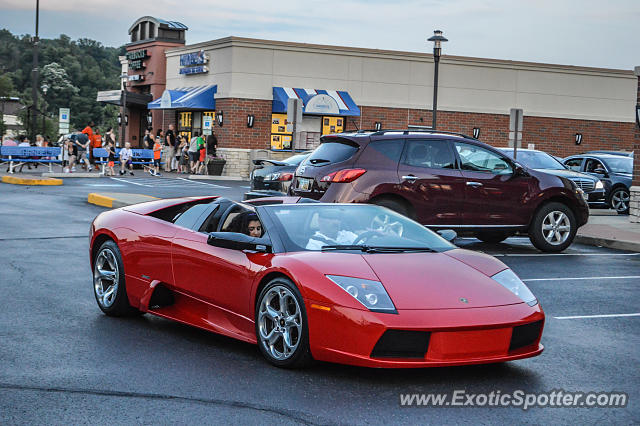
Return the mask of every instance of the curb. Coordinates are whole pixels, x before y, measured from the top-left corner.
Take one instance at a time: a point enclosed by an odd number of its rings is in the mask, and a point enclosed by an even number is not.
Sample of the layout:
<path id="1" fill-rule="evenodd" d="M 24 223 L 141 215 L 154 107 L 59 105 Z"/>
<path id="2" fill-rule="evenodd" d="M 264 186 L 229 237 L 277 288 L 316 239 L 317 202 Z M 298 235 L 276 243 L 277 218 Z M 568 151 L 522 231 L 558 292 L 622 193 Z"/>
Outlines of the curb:
<path id="1" fill-rule="evenodd" d="M 43 177 L 47 177 L 68 178 L 99 178 L 104 176 L 98 173 L 73 172 L 75 173 L 52 173 L 46 172 L 41 174 Z"/>
<path id="2" fill-rule="evenodd" d="M 640 242 L 629 241 L 621 240 L 617 240 L 605 238 L 588 236 L 584 235 L 576 235 L 574 242 L 585 244 L 589 245 L 600 246 L 608 248 L 620 250 L 624 250 L 636 252 L 640 252 Z"/>
<path id="3" fill-rule="evenodd" d="M 110 197 L 95 193 L 89 193 L 88 196 L 88 203 L 100 206 L 109 208 L 113 208 L 113 202 L 115 198 Z"/>
<path id="4" fill-rule="evenodd" d="M 43 186 L 55 186 L 63 184 L 63 180 L 59 179 L 47 178 L 30 178 L 22 177 L 6 176 L 2 176 L 2 182 L 4 183 L 22 185 L 27 185 L 34 186 L 38 185 Z"/>
<path id="5" fill-rule="evenodd" d="M 188 179 L 195 180 L 212 180 L 235 181 L 247 181 L 248 183 L 248 179 L 243 177 L 237 176 L 222 176 L 200 175 L 193 175 L 193 174 L 188 176 Z"/>
<path id="6" fill-rule="evenodd" d="M 159 198 L 141 194 L 117 193 L 108 194 L 100 193 L 89 193 L 87 200 L 88 203 L 108 208 L 118 208 L 140 203 L 157 200 Z"/>

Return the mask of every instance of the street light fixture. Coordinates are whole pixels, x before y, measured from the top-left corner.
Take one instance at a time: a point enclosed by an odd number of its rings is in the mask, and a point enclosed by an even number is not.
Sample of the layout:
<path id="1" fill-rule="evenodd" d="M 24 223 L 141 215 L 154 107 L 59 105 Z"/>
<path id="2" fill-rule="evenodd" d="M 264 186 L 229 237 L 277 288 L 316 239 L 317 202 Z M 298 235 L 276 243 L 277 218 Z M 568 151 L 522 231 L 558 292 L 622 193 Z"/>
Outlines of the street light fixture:
<path id="1" fill-rule="evenodd" d="M 432 129 L 436 129 L 437 104 L 438 74 L 439 64 L 441 53 L 441 44 L 448 41 L 448 39 L 442 36 L 442 30 L 434 30 L 434 35 L 427 40 L 434 43 L 433 53 L 434 61 L 434 78 L 433 101 L 432 125 Z"/>
<path id="2" fill-rule="evenodd" d="M 46 96 L 49 88 L 48 84 L 44 83 L 43 85 L 42 83 L 41 89 L 43 93 L 43 97 L 42 124 L 42 134 L 44 135 L 46 132 L 46 102 Z"/>

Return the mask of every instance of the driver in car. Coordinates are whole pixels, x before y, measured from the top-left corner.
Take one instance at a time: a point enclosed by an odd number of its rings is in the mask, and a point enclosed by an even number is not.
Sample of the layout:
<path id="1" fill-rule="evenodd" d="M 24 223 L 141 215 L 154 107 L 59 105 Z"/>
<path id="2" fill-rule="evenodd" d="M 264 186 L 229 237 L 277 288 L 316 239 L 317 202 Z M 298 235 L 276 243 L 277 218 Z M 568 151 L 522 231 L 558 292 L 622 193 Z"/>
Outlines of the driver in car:
<path id="1" fill-rule="evenodd" d="M 318 229 L 310 238 L 306 246 L 307 250 L 320 250 L 327 245 L 344 245 L 353 244 L 358 235 L 348 230 L 341 229 L 342 221 L 341 213 L 337 210 L 321 209 L 318 213 Z"/>

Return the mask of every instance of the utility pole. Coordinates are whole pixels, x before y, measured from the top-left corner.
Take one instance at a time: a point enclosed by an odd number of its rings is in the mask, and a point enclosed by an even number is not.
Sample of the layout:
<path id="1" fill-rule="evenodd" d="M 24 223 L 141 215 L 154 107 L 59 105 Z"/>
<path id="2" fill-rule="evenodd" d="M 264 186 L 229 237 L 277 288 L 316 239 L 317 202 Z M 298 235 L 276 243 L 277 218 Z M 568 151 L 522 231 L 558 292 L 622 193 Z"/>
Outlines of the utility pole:
<path id="1" fill-rule="evenodd" d="M 35 140 L 37 117 L 37 98 L 39 75 L 38 55 L 39 43 L 39 0 L 36 0 L 36 9 L 35 32 L 35 36 L 33 39 L 33 63 L 32 78 L 33 76 L 32 85 L 32 114 L 31 141 Z"/>

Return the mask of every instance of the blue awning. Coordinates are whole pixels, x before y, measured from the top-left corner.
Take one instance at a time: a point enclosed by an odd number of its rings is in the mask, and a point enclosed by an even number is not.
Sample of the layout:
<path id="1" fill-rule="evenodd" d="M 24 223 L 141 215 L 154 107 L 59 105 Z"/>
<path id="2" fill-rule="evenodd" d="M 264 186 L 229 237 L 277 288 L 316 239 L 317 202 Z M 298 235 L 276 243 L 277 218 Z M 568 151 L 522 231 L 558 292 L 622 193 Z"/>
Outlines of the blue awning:
<path id="1" fill-rule="evenodd" d="M 275 113 L 287 113 L 288 98 L 298 98 L 303 102 L 303 114 L 347 116 L 360 116 L 360 110 L 348 92 L 344 91 L 294 88 L 280 87 L 273 87 L 273 102 L 272 111 Z"/>
<path id="2" fill-rule="evenodd" d="M 217 85 L 202 86 L 165 90 L 160 98 L 148 103 L 148 109 L 164 109 L 215 110 L 215 93 L 217 93 Z"/>

